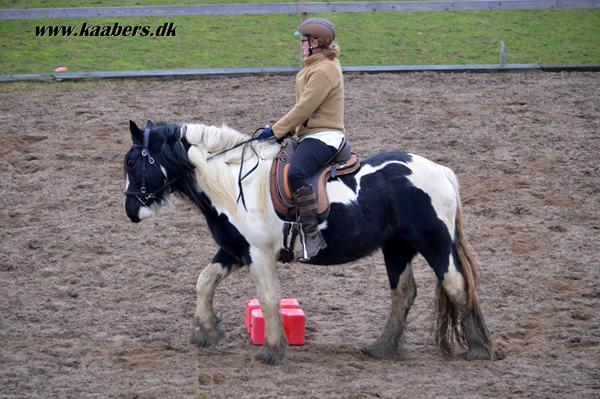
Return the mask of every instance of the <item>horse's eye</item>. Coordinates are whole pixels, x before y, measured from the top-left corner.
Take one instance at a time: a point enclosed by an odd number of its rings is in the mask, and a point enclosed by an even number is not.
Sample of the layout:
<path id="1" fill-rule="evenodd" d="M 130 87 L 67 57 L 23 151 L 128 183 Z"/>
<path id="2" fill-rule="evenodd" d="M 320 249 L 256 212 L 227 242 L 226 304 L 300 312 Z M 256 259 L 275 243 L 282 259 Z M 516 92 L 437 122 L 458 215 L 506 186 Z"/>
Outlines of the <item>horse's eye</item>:
<path id="1" fill-rule="evenodd" d="M 135 163 L 133 160 L 127 160 L 127 163 L 126 163 L 128 167 L 133 167 Z"/>

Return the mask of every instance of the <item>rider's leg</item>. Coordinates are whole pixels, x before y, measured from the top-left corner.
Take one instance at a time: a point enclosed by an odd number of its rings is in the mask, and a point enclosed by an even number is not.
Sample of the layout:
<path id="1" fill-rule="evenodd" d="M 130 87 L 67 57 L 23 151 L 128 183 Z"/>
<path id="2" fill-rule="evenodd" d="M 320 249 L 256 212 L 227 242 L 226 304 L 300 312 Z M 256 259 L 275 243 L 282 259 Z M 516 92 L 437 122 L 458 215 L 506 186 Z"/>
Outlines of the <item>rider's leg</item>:
<path id="1" fill-rule="evenodd" d="M 307 261 L 316 255 L 322 249 L 327 246 L 319 230 L 318 225 L 316 211 L 316 195 L 311 186 L 309 180 L 311 176 L 315 173 L 335 155 L 338 150 L 334 147 L 330 146 L 317 139 L 306 138 L 300 142 L 292 160 L 288 174 L 290 184 L 295 194 L 296 201 L 298 205 L 298 213 L 305 239 L 305 243 L 307 256 L 302 255 L 302 260 Z"/>
<path id="2" fill-rule="evenodd" d="M 302 231 L 304 238 L 304 251 L 300 252 L 299 259 L 302 262 L 308 262 L 310 259 L 318 254 L 320 250 L 324 249 L 327 245 L 319 229 L 317 215 L 316 211 L 317 205 L 316 195 L 311 186 L 306 186 L 295 191 L 296 200 L 298 212 L 298 218 L 301 224 Z"/>

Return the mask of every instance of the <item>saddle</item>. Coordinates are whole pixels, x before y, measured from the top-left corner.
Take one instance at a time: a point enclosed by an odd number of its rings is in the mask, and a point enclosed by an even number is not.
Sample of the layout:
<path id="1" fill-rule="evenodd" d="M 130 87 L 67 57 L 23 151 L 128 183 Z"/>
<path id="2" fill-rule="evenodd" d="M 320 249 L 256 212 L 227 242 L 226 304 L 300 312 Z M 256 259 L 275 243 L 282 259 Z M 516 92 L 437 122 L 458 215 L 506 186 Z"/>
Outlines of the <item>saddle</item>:
<path id="1" fill-rule="evenodd" d="M 289 184 L 288 175 L 291 160 L 298 145 L 296 140 L 289 138 L 284 141 L 282 148 L 273 162 L 270 174 L 270 189 L 271 197 L 276 213 L 281 219 L 287 222 L 295 222 L 297 214 L 295 200 L 292 189 Z M 326 219 L 329 213 L 330 207 L 329 201 L 326 189 L 327 182 L 335 177 L 350 174 L 356 171 L 360 168 L 360 162 L 358 156 L 351 151 L 350 144 L 344 139 L 338 151 L 330 161 L 311 177 L 310 181 L 317 198 L 317 214 L 320 223 Z"/>

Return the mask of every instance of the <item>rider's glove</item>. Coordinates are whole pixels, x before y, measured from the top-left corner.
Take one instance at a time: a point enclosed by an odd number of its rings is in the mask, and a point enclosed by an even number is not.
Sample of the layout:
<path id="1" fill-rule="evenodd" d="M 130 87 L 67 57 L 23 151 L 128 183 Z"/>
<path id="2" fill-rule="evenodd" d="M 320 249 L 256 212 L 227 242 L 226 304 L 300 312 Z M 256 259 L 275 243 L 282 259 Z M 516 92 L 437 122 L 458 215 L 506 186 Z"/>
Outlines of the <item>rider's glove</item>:
<path id="1" fill-rule="evenodd" d="M 258 140 L 266 140 L 274 136 L 274 134 L 271 125 L 267 124 L 263 130 L 258 137 Z"/>

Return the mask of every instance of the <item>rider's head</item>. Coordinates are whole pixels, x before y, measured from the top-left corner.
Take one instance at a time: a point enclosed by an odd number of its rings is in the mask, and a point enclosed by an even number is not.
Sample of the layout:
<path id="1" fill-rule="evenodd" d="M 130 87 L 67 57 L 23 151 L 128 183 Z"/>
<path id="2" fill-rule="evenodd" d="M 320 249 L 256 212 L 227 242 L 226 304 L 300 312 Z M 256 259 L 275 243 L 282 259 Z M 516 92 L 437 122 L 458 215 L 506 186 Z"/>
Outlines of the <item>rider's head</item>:
<path id="1" fill-rule="evenodd" d="M 339 51 L 339 47 L 334 42 L 335 36 L 336 34 L 334 25 L 328 20 L 320 18 L 311 18 L 306 20 L 300 25 L 294 35 L 300 36 L 302 41 L 302 45 L 305 57 L 318 52 L 324 52 L 328 57 L 332 59 L 336 57 Z"/>

